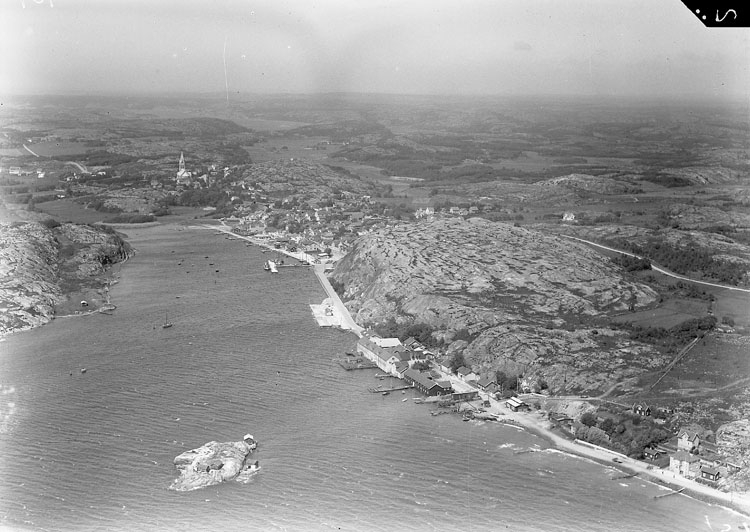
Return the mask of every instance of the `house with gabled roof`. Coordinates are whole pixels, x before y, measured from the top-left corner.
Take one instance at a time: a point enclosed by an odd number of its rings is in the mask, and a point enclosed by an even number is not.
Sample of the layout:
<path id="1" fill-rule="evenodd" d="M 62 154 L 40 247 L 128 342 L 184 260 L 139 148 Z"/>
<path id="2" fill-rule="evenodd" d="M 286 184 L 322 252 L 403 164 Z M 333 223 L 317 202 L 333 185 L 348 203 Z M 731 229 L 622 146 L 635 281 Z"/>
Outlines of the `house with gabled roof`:
<path id="1" fill-rule="evenodd" d="M 413 369 L 407 369 L 402 376 L 407 383 L 411 384 L 422 393 L 428 396 L 443 395 L 450 393 L 452 390 L 450 383 L 446 381 L 435 380 L 429 372 L 423 372 Z"/>
<path id="2" fill-rule="evenodd" d="M 698 435 L 695 431 L 684 430 L 679 432 L 678 436 L 677 445 L 678 450 L 683 450 L 689 452 L 698 452 L 700 448 L 700 439 Z"/>
<path id="3" fill-rule="evenodd" d="M 357 351 L 361 353 L 364 357 L 373 362 L 383 371 L 392 375 L 396 376 L 398 362 L 404 362 L 408 364 L 410 358 L 409 351 L 407 351 L 397 338 L 382 338 L 374 336 L 369 338 L 365 337 L 361 338 L 357 344 Z"/>
<path id="4" fill-rule="evenodd" d="M 477 375 L 469 368 L 465 366 L 461 366 L 456 370 L 456 374 L 457 374 L 459 378 L 465 382 L 472 381 L 477 381 Z"/>
<path id="5" fill-rule="evenodd" d="M 700 465 L 700 478 L 707 481 L 712 482 L 716 482 L 720 479 L 721 475 L 721 471 L 718 467 L 706 465 Z"/>
<path id="6" fill-rule="evenodd" d="M 491 375 L 493 376 L 488 376 L 481 378 L 477 381 L 477 385 L 481 390 L 485 391 L 489 391 L 489 388 L 497 384 L 497 380 L 495 375 Z"/>

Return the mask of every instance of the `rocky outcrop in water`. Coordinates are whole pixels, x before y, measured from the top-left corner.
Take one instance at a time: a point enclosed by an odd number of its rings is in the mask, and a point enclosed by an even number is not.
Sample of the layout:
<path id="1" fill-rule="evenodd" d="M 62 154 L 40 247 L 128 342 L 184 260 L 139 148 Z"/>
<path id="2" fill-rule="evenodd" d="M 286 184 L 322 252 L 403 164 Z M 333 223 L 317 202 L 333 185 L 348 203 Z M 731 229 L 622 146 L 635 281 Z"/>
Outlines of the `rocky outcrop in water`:
<path id="1" fill-rule="evenodd" d="M 655 302 L 659 297 L 650 287 L 624 279 L 620 268 L 589 248 L 551 235 L 481 219 L 464 220 L 452 218 L 389 227 L 361 238 L 336 268 L 331 277 L 334 284 L 342 288 L 344 302 L 362 326 L 374 326 L 394 317 L 400 322 L 427 324 L 438 344 L 441 340 L 448 355 L 460 350 L 475 370 L 488 375 L 498 369 L 510 372 L 537 372 L 553 385 L 562 385 L 566 374 L 568 388 L 598 389 L 610 382 L 630 378 L 666 362 L 648 346 L 630 342 L 624 332 L 590 324 L 594 319 L 643 307 Z"/>
<path id="2" fill-rule="evenodd" d="M 178 455 L 173 462 L 181 475 L 171 484 L 170 489 L 177 491 L 189 491 L 215 485 L 228 480 L 233 480 L 243 481 L 247 475 L 258 469 L 257 462 L 251 463 L 248 456 L 257 448 L 257 443 L 251 435 L 246 435 L 242 441 L 222 443 L 211 441 L 198 448 Z"/>

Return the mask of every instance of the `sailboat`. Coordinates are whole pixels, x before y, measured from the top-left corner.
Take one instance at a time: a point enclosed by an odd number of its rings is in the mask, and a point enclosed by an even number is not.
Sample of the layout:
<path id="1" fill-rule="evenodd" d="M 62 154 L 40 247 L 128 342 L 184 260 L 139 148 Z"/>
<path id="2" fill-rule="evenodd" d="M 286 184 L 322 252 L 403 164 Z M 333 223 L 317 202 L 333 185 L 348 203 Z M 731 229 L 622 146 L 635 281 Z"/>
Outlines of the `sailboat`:
<path id="1" fill-rule="evenodd" d="M 172 327 L 173 324 L 172 323 L 168 321 L 168 318 L 167 311 L 165 311 L 165 321 L 163 325 L 162 324 L 162 328 L 167 328 Z"/>

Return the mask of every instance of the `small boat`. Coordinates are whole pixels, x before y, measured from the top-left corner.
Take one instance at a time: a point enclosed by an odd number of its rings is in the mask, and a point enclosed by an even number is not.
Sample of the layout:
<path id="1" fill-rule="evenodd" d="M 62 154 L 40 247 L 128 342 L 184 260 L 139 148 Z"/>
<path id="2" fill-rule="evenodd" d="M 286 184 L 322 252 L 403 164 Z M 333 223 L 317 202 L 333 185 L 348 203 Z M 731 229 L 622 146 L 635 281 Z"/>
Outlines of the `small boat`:
<path id="1" fill-rule="evenodd" d="M 386 396 L 390 394 L 391 393 L 387 391 L 383 391 L 382 394 L 384 396 Z"/>
<path id="2" fill-rule="evenodd" d="M 406 398 L 402 399 L 402 402 L 406 402 L 408 399 L 409 398 Z"/>
<path id="3" fill-rule="evenodd" d="M 83 374 L 85 374 L 87 371 L 87 369 L 85 368 L 83 368 L 79 371 Z"/>
<path id="4" fill-rule="evenodd" d="M 168 328 L 173 326 L 174 325 L 170 322 L 169 322 L 167 313 L 165 310 L 165 321 L 163 325 L 162 324 L 162 328 Z"/>

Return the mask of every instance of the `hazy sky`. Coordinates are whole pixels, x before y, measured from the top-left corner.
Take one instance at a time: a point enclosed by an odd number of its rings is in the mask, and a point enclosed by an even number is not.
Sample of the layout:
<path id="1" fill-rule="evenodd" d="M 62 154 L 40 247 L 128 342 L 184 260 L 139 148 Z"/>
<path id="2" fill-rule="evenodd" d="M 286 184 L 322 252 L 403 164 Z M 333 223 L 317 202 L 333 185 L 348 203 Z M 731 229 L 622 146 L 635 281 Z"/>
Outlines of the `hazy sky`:
<path id="1" fill-rule="evenodd" d="M 117 92 L 216 92 L 245 93 L 345 91 L 403 93 L 685 95 L 725 97 L 750 95 L 750 30 L 706 27 L 678 0 L 184 0 L 3 0 L 0 12 L 0 93 Z"/>

